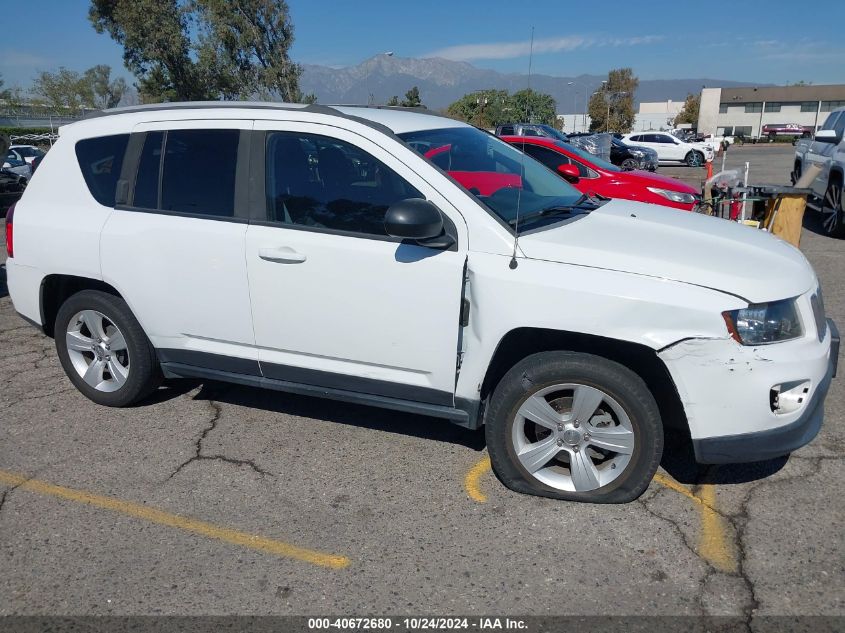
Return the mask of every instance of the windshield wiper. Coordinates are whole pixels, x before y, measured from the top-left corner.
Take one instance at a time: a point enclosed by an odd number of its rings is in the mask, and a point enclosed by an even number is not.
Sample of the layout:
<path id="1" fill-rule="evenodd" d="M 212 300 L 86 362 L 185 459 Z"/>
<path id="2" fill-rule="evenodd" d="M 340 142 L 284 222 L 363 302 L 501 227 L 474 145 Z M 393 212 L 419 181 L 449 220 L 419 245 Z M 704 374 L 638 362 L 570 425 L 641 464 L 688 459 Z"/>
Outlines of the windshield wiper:
<path id="1" fill-rule="evenodd" d="M 601 206 L 608 199 L 601 197 L 595 197 L 585 193 L 580 196 L 577 200 L 570 204 L 564 205 L 553 205 L 542 209 L 519 217 L 518 220 L 520 224 L 535 218 L 553 215 L 578 215 L 587 213 Z M 516 226 L 517 222 L 517 217 L 507 222 L 511 226 Z"/>

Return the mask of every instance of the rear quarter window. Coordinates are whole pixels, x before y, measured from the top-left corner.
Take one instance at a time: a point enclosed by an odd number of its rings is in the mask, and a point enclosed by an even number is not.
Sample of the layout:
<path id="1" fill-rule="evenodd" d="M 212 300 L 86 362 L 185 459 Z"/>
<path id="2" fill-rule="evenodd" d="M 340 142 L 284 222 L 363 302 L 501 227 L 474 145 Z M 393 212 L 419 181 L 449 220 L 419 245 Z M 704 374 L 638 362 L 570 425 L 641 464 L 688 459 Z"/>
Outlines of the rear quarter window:
<path id="1" fill-rule="evenodd" d="M 129 138 L 129 134 L 123 134 L 87 139 L 77 142 L 75 149 L 77 158 L 83 177 L 90 192 L 97 202 L 105 206 L 114 207 L 117 182 L 120 176 L 125 153 Z"/>

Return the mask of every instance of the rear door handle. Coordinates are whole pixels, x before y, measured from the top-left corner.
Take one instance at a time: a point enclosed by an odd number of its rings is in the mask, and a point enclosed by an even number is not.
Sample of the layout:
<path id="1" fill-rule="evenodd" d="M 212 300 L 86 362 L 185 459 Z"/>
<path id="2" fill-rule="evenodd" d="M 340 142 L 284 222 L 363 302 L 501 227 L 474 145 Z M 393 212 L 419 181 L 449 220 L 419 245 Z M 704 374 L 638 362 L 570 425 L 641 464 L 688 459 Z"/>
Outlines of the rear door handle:
<path id="1" fill-rule="evenodd" d="M 279 263 L 302 263 L 306 261 L 306 255 L 298 252 L 291 247 L 283 246 L 284 247 L 261 248 L 258 252 L 260 258 L 269 261 Z"/>

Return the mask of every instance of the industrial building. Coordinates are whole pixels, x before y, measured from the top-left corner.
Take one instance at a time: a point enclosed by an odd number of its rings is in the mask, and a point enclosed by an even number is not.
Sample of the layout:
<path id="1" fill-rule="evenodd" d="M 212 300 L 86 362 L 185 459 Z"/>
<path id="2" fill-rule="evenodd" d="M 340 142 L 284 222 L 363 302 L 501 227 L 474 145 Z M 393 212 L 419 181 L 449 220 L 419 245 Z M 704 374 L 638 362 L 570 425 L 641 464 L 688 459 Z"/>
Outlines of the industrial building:
<path id="1" fill-rule="evenodd" d="M 632 131 L 663 130 L 674 127 L 673 121 L 684 105 L 683 101 L 668 100 L 659 102 L 640 102 L 635 118 Z M 591 119 L 588 114 L 582 113 L 576 114 L 566 114 L 558 115 L 559 125 L 564 132 L 568 133 L 588 131 Z"/>
<path id="2" fill-rule="evenodd" d="M 705 134 L 745 136 L 751 138 L 760 136 L 764 125 L 798 124 L 810 130 L 817 130 L 824 122 L 829 112 L 845 105 L 845 85 L 807 85 L 725 88 L 706 88 L 702 90 L 697 132 Z"/>

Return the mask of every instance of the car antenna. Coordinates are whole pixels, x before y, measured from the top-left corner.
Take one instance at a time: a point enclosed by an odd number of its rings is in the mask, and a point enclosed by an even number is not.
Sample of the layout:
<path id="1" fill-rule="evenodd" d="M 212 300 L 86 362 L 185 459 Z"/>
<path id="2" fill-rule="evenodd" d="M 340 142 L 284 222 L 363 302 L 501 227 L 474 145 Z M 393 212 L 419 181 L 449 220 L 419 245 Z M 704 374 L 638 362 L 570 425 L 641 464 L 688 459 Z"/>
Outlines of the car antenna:
<path id="1" fill-rule="evenodd" d="M 518 245 L 519 229 L 519 218 L 521 199 L 521 192 L 524 185 L 525 163 L 524 145 L 520 163 L 520 181 L 518 189 L 517 205 L 514 226 L 514 242 L 512 256 L 508 268 L 513 269 L 517 268 L 518 264 L 516 257 Z M 530 85 L 532 66 L 533 52 L 534 28 L 532 25 L 531 32 L 529 58 L 527 82 L 526 109 L 526 122 L 530 123 L 530 108 L 531 90 Z"/>

